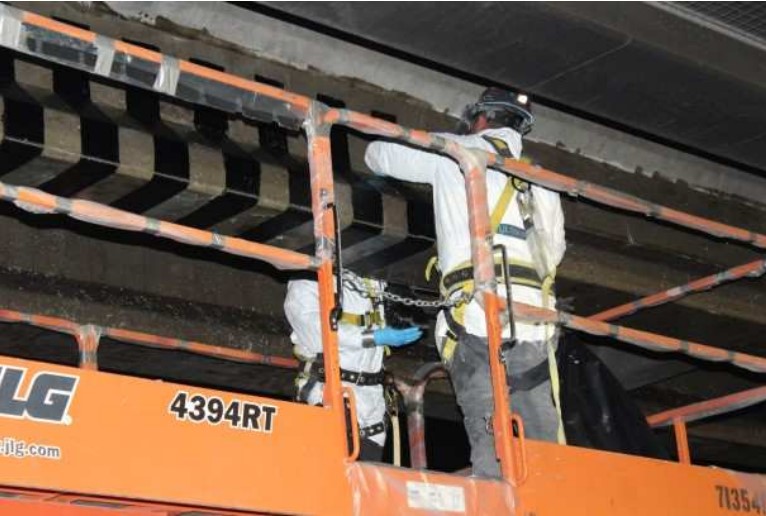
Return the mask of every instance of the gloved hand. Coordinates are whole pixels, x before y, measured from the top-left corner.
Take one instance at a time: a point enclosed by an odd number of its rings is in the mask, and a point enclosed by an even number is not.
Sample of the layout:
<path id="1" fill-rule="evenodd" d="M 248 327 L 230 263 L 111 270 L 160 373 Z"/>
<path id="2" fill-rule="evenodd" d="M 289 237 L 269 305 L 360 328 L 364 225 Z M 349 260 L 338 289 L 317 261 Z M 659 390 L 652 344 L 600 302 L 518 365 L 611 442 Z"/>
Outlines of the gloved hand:
<path id="1" fill-rule="evenodd" d="M 401 347 L 412 343 L 418 340 L 424 334 L 419 327 L 413 326 L 401 329 L 397 328 L 386 328 L 378 329 L 373 332 L 374 344 L 378 346 L 382 346 Z"/>

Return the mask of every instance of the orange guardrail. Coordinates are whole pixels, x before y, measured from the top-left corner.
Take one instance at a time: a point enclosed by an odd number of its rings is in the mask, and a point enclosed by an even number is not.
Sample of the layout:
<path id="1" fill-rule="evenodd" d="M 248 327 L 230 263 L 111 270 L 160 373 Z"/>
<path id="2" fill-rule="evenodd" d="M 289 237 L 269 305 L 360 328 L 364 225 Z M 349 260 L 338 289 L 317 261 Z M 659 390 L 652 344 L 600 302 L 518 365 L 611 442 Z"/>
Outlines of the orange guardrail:
<path id="1" fill-rule="evenodd" d="M 76 338 L 79 348 L 81 365 L 87 363 L 98 365 L 93 356 L 86 356 L 98 347 L 98 340 L 104 336 L 125 343 L 134 344 L 146 347 L 181 351 L 236 362 L 265 365 L 283 368 L 294 369 L 298 368 L 298 361 L 294 358 L 263 354 L 251 351 L 156 335 L 128 329 L 100 326 L 89 324 L 80 324 L 70 320 L 4 309 L 0 309 L 0 322 L 26 324 L 71 335 Z M 90 343 L 91 349 L 86 348 L 83 341 L 96 340 Z"/>
<path id="2" fill-rule="evenodd" d="M 657 306 L 677 300 L 691 294 L 708 290 L 725 283 L 748 277 L 755 278 L 763 276 L 766 272 L 766 260 L 762 259 L 742 265 L 677 286 L 600 312 L 589 316 L 589 319 L 600 321 L 607 321 L 633 314 L 643 309 Z"/>

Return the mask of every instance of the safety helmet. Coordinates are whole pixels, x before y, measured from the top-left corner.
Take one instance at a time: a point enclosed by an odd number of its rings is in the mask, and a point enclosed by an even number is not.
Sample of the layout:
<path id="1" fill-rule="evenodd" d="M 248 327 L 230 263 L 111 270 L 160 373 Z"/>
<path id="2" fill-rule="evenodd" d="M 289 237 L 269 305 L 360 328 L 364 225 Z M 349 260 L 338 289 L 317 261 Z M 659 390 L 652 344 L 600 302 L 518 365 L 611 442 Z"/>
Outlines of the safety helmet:
<path id="1" fill-rule="evenodd" d="M 498 125 L 512 128 L 523 135 L 527 134 L 532 128 L 534 124 L 534 118 L 532 114 L 528 95 L 495 87 L 490 87 L 483 92 L 476 103 L 466 107 L 461 120 L 461 125 L 466 133 L 478 115 L 485 114 L 489 120 Z"/>

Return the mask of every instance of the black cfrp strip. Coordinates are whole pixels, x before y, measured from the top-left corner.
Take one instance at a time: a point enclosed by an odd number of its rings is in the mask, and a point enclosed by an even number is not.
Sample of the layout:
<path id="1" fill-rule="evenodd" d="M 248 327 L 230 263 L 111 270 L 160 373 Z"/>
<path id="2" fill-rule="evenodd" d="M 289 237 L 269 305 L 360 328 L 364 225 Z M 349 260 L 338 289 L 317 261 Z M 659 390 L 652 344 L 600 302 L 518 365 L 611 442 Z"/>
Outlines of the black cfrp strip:
<path id="1" fill-rule="evenodd" d="M 66 68 L 58 68 L 54 70 L 53 79 L 54 92 L 73 108 L 79 112 L 81 117 L 80 126 L 82 158 L 76 164 L 39 187 L 50 194 L 70 197 L 116 172 L 119 159 L 119 148 L 118 127 L 90 101 L 90 83 L 86 74 L 77 70 Z"/>
<path id="2" fill-rule="evenodd" d="M 287 132 L 275 124 L 259 124 L 259 137 L 261 148 L 288 170 L 289 201 L 291 206 L 284 212 L 254 227 L 241 232 L 238 236 L 245 239 L 264 242 L 276 237 L 294 228 L 313 220 L 311 209 L 311 195 L 308 165 L 307 161 L 299 161 L 290 156 L 288 151 Z"/>
<path id="3" fill-rule="evenodd" d="M 350 263 L 357 272 L 366 273 L 377 270 L 403 260 L 433 247 L 435 239 L 434 217 L 432 205 L 425 202 L 410 199 L 407 204 L 408 232 L 409 236 L 402 241 L 375 254 Z"/>
<path id="4" fill-rule="evenodd" d="M 9 50 L 2 48 L 0 52 L 0 94 L 3 98 L 4 112 L 2 121 L 4 138 L 0 147 L 0 177 L 18 168 L 41 154 L 44 141 L 44 109 L 15 82 L 15 62 L 13 53 Z M 28 141 L 37 145 L 26 145 L 22 141 Z"/>
<path id="5" fill-rule="evenodd" d="M 117 208 L 136 213 L 143 213 L 169 199 L 187 188 L 189 184 L 189 152 L 187 143 L 172 136 L 172 132 L 162 123 L 159 113 L 159 98 L 136 88 L 129 88 L 126 92 L 127 112 L 154 133 L 154 174 L 151 180 L 141 187 L 117 200 L 113 205 Z"/>
<path id="6" fill-rule="evenodd" d="M 348 266 L 352 267 L 354 271 L 360 274 L 368 274 L 386 267 L 432 248 L 434 244 L 434 241 L 422 238 L 414 237 L 408 237 L 402 241 L 374 254 L 346 264 Z"/>
<path id="7" fill-rule="evenodd" d="M 44 119 L 43 108 L 32 101 L 24 102 L 11 99 L 4 95 L 4 114 L 3 118 L 4 136 L 0 149 L 0 177 L 13 171 L 39 156 L 42 152 L 44 141 Z M 30 142 L 34 145 L 27 144 L 23 142 Z"/>
<path id="8" fill-rule="evenodd" d="M 346 126 L 334 125 L 330 134 L 333 165 L 334 172 L 347 180 L 351 187 L 353 218 L 353 222 L 341 232 L 341 242 L 343 247 L 347 248 L 375 237 L 381 234 L 383 227 L 383 204 L 380 192 L 364 180 L 361 175 L 352 169 L 349 148 L 349 130 Z M 316 99 L 334 108 L 346 108 L 346 104 L 342 101 L 326 95 L 318 95 Z M 306 252 L 313 252 L 313 246 L 309 246 Z"/>
<path id="9" fill-rule="evenodd" d="M 208 228 L 225 220 L 233 217 L 257 205 L 260 188 L 260 164 L 252 159 L 224 154 L 224 161 L 226 173 L 226 187 L 223 193 L 191 213 L 177 221 L 177 223 L 203 229 Z"/>

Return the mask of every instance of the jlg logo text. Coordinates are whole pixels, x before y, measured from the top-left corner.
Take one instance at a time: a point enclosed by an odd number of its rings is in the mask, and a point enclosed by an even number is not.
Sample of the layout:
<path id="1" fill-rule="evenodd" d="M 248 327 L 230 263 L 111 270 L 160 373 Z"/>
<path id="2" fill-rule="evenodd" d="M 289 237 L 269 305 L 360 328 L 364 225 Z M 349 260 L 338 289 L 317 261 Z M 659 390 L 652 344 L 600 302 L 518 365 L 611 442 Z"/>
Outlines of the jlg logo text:
<path id="1" fill-rule="evenodd" d="M 66 375 L 50 372 L 37 372 L 30 381 L 25 395 L 19 392 L 27 373 L 26 369 L 0 365 L 0 417 L 7 417 L 17 419 L 29 419 L 35 421 L 59 424 L 71 424 L 68 412 L 79 378 L 75 376 Z"/>

